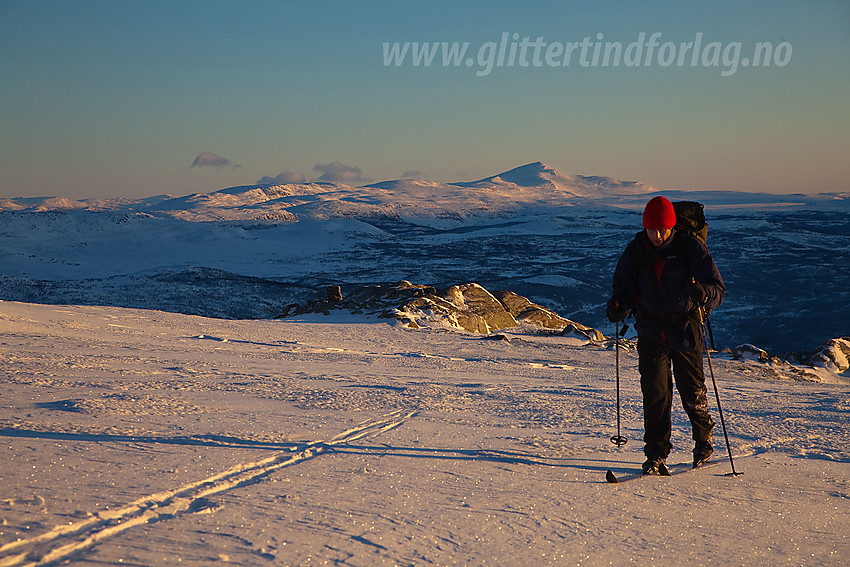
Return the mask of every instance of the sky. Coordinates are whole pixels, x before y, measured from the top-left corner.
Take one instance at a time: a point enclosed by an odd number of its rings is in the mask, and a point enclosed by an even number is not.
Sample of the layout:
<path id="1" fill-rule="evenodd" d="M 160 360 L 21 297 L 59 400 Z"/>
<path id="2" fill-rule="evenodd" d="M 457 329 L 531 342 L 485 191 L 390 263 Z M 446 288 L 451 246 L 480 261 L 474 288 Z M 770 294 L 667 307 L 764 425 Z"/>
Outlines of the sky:
<path id="1" fill-rule="evenodd" d="M 600 175 L 645 182 L 660 189 L 727 190 L 787 193 L 850 191 L 850 2 L 839 0 L 686 3 L 671 1 L 539 2 L 249 1 L 0 0 L 0 197 L 139 198 L 161 194 L 182 195 L 265 181 L 337 181 L 353 185 L 410 177 L 446 182 L 480 179 L 536 160 L 567 174 Z M 459 59 L 451 58 L 454 43 L 467 48 Z"/>

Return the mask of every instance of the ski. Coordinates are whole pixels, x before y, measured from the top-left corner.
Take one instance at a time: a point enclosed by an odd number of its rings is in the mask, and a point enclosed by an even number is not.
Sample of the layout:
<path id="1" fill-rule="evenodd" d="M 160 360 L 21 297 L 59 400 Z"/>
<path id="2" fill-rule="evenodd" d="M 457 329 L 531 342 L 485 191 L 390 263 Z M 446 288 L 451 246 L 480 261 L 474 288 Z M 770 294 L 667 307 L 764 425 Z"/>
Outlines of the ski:
<path id="1" fill-rule="evenodd" d="M 660 476 L 672 476 L 693 471 L 699 470 L 729 461 L 728 457 L 718 457 L 708 461 L 696 469 L 692 467 L 692 463 L 680 463 L 673 465 L 667 467 L 668 474 L 652 475 L 646 475 L 642 473 L 631 473 L 618 478 L 610 469 L 606 472 L 606 481 L 609 483 L 620 483 L 645 477 Z"/>

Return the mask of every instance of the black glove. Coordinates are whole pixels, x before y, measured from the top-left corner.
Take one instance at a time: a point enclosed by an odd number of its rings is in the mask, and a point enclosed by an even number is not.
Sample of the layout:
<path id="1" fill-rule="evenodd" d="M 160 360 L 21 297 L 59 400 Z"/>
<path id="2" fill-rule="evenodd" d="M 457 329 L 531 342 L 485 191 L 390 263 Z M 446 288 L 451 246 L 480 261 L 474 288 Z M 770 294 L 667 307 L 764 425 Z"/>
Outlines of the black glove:
<path id="1" fill-rule="evenodd" d="M 612 298 L 607 302 L 606 315 L 610 322 L 615 323 L 622 321 L 628 316 L 629 310 L 620 306 L 618 301 Z"/>
<path id="2" fill-rule="evenodd" d="M 689 294 L 692 301 L 698 305 L 703 305 L 706 301 L 708 296 L 706 290 L 705 286 L 697 282 L 692 282 L 689 289 Z"/>

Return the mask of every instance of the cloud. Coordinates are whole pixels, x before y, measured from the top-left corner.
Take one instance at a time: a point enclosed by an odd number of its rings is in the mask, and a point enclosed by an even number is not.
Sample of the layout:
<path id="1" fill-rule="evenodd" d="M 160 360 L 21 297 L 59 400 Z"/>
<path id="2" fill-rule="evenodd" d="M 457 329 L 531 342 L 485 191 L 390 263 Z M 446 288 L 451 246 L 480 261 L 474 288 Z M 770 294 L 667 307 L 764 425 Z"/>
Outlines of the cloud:
<path id="1" fill-rule="evenodd" d="M 352 183 L 365 181 L 360 168 L 343 164 L 338 161 L 326 164 L 316 164 L 313 169 L 323 174 L 318 179 L 318 181 L 324 181 L 346 183 Z"/>
<path id="2" fill-rule="evenodd" d="M 197 156 L 190 167 L 199 167 L 210 166 L 219 168 L 231 165 L 231 161 L 228 159 L 216 154 L 209 152 L 203 152 Z M 234 167 L 240 167 L 239 165 Z"/>
<path id="3" fill-rule="evenodd" d="M 272 185 L 296 183 L 303 183 L 307 180 L 304 175 L 298 172 L 285 171 L 280 173 L 275 177 L 265 176 L 258 180 L 256 184 L 263 184 Z"/>
<path id="4" fill-rule="evenodd" d="M 419 170 L 407 170 L 402 174 L 401 179 L 420 179 L 424 178 L 424 173 Z"/>

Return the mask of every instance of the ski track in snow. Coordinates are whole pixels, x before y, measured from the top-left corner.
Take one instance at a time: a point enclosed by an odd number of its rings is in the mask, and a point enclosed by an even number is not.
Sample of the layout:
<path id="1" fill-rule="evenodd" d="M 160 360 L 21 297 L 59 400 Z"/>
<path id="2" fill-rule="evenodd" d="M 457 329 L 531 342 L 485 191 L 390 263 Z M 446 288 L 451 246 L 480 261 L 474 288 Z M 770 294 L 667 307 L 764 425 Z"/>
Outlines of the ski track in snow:
<path id="1" fill-rule="evenodd" d="M 509 341 L 456 332 L 410 331 L 382 323 L 217 320 L 152 311 L 73 306 L 45 306 L 0 302 L 0 352 L 5 378 L 0 385 L 0 439 L 10 454 L 0 478 L 0 566 L 59 564 L 68 558 L 107 564 L 123 561 L 143 565 L 233 563 L 435 564 L 501 562 L 547 564 L 700 563 L 719 546 L 740 549 L 711 557 L 720 565 L 788 563 L 838 565 L 850 550 L 844 522 L 850 510 L 846 421 L 850 406 L 847 385 L 786 381 L 757 365 L 720 358 L 713 362 L 734 453 L 742 455 L 743 478 L 724 479 L 724 464 L 667 481 L 628 483 L 632 488 L 605 485 L 605 469 L 626 476 L 641 463 L 641 404 L 634 351 L 621 352 L 623 449 L 607 441 L 615 431 L 613 345 L 582 344 L 560 336 L 508 334 Z M 687 462 L 691 446 L 690 427 L 675 397 L 672 463 Z M 716 457 L 725 454 L 719 422 L 715 434 Z"/>
<path id="2" fill-rule="evenodd" d="M 282 468 L 296 464 L 326 452 L 336 446 L 383 433 L 399 426 L 417 412 L 394 411 L 379 419 L 367 421 L 338 435 L 327 441 L 315 441 L 287 452 L 258 461 L 240 464 L 214 476 L 171 490 L 153 494 L 136 500 L 119 509 L 101 512 L 84 521 L 60 525 L 41 535 L 26 539 L 20 539 L 0 546 L 0 567 L 53 565 L 92 547 L 103 541 L 135 526 L 166 520 L 184 513 L 197 513 L 206 510 L 210 504 L 204 498 L 229 490 L 249 485 Z"/>

